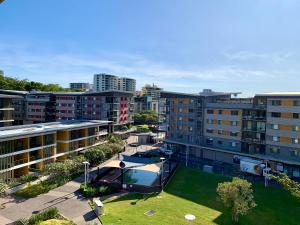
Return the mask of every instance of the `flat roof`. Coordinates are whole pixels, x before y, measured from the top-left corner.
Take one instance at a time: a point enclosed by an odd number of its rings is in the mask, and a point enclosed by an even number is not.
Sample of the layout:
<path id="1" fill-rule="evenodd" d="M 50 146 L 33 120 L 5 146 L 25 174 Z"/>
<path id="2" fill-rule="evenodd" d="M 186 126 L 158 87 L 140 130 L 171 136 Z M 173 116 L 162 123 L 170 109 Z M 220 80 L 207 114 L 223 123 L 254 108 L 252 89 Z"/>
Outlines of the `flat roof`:
<path id="1" fill-rule="evenodd" d="M 300 96 L 300 92 L 298 91 L 294 91 L 296 92 L 273 92 L 258 94 L 255 95 L 258 96 L 277 96 L 290 97 L 294 97 L 292 96 L 298 97 Z"/>
<path id="2" fill-rule="evenodd" d="M 10 139 L 15 137 L 19 137 L 37 134 L 53 132 L 61 130 L 66 130 L 78 128 L 95 126 L 106 125 L 107 125 L 113 122 L 109 121 L 95 120 L 88 120 L 84 121 L 78 120 L 74 120 L 70 121 L 64 121 L 58 122 L 44 123 L 25 125 L 17 126 L 13 126 L 2 128 L 0 128 L 0 141 L 3 139 Z"/>
<path id="3" fill-rule="evenodd" d="M 21 98 L 19 99 L 24 98 L 22 96 L 18 95 L 14 95 L 0 94 L 0 98 L 10 98 L 8 99 L 16 98 Z"/>

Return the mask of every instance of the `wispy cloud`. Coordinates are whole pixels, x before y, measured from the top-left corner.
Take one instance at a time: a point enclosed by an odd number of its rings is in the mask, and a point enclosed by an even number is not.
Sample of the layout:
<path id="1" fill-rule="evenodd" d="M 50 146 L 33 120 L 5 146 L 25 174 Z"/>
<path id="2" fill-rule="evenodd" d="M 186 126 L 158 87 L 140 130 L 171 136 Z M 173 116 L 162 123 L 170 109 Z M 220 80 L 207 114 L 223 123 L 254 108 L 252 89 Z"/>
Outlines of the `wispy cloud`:
<path id="1" fill-rule="evenodd" d="M 265 53 L 261 53 L 246 51 L 240 51 L 236 52 L 226 52 L 222 54 L 229 60 L 232 61 L 247 61 L 251 60 L 263 62 L 268 61 L 268 62 L 277 63 L 281 63 L 285 61 L 290 59 L 293 55 L 293 53 L 289 52 L 281 52 Z"/>
<path id="2" fill-rule="evenodd" d="M 195 66 L 179 66 L 164 62 L 159 62 L 151 60 L 143 56 L 124 53 L 99 53 L 91 55 L 87 54 L 55 53 L 32 52 L 27 47 L 16 48 L 16 46 L 10 46 L 0 45 L 0 67 L 7 71 L 8 74 L 13 73 L 21 78 L 35 79 L 40 81 L 58 83 L 66 85 L 71 81 L 85 81 L 92 82 L 92 74 L 104 72 L 111 73 L 123 76 L 128 76 L 137 78 L 139 88 L 146 83 L 159 83 L 161 86 L 171 90 L 190 91 L 199 91 L 203 88 L 217 87 L 219 89 L 224 89 L 228 88 L 241 90 L 245 86 L 259 82 L 263 83 L 281 81 L 288 75 L 299 81 L 297 72 L 280 70 L 267 68 L 265 69 L 258 69 L 254 67 L 248 67 L 235 61 L 246 61 L 251 59 L 262 60 L 272 60 L 278 64 L 292 55 L 288 54 L 266 54 L 245 52 L 229 53 L 225 54 L 225 57 L 232 62 L 213 66 L 209 68 L 203 68 Z"/>

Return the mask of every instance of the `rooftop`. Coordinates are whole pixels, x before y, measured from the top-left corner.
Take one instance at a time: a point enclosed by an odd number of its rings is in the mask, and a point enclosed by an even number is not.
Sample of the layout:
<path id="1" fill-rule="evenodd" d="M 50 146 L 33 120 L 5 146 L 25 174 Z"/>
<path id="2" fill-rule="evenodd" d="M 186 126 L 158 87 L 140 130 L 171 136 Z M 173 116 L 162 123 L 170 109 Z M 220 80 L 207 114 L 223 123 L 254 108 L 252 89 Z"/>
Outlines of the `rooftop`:
<path id="1" fill-rule="evenodd" d="M 289 97 L 296 96 L 300 96 L 300 92 L 294 91 L 296 92 L 274 92 L 266 93 L 258 94 L 255 96 L 284 96 Z"/>
<path id="2" fill-rule="evenodd" d="M 59 131 L 60 130 L 66 130 L 85 127 L 105 125 L 112 123 L 111 121 L 90 120 L 84 121 L 77 120 L 73 120 L 71 121 L 64 121 L 58 122 L 44 123 L 27 125 L 15 126 L 0 128 L 0 142 L 2 139 L 6 139 L 18 136 L 24 136 L 43 133 Z"/>

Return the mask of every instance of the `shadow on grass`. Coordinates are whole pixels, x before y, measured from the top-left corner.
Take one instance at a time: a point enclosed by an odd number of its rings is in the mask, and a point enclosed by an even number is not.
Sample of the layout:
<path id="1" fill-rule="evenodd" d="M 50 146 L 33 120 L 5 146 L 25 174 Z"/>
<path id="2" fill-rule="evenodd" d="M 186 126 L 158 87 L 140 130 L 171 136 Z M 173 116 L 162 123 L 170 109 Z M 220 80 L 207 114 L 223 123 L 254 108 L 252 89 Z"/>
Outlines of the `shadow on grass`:
<path id="1" fill-rule="evenodd" d="M 147 194 L 137 194 L 129 193 L 121 197 L 113 197 L 104 201 L 105 204 L 118 202 L 125 201 L 130 201 L 131 206 L 132 205 L 136 205 L 138 202 L 142 201 L 146 201 L 151 198 L 155 197 L 159 195 L 159 193 Z"/>

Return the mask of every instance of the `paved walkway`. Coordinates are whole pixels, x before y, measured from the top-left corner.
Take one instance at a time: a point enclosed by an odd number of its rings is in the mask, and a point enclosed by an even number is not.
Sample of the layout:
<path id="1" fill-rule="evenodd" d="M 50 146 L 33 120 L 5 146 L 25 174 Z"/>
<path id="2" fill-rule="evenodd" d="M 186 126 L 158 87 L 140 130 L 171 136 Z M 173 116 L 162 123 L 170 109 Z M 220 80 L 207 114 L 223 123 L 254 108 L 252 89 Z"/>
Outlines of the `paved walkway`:
<path id="1" fill-rule="evenodd" d="M 51 207 L 57 207 L 60 213 L 64 216 L 70 219 L 78 225 L 82 225 L 91 224 L 89 225 L 101 224 L 94 213 L 91 209 L 88 203 L 88 200 L 81 195 L 79 191 L 80 185 L 84 180 L 84 174 L 74 180 L 69 182 L 62 186 L 52 190 L 47 193 L 38 196 L 34 198 L 28 199 L 18 199 L 10 197 L 4 199 L 0 199 L 0 204 L 6 207 L 0 210 L 0 225 L 5 225 L 17 220 L 21 218 L 29 218 L 32 214 L 36 214 L 45 209 Z M 134 154 L 137 150 L 140 151 L 151 150 L 155 146 L 141 146 L 138 148 L 132 148 L 128 146 L 126 152 L 130 154 Z M 96 176 L 97 168 L 93 168 L 90 174 L 90 178 Z M 135 137 L 131 137 L 128 143 L 135 141 Z M 113 158 L 103 163 L 100 167 L 104 165 L 111 160 L 116 158 Z"/>
<path id="2" fill-rule="evenodd" d="M 80 184 L 84 179 L 83 175 L 81 177 L 69 182 L 62 186 L 52 190 L 47 193 L 38 196 L 34 198 L 22 200 L 16 199 L 5 204 L 5 209 L 0 210 L 0 224 L 2 225 L 9 223 L 9 221 L 15 221 L 21 218 L 29 218 L 33 214 L 39 213 L 42 210 L 51 207 L 57 207 L 61 214 L 75 222 L 78 225 L 93 224 L 100 224 L 94 213 L 91 209 L 88 203 L 88 200 L 82 196 L 79 191 Z"/>

